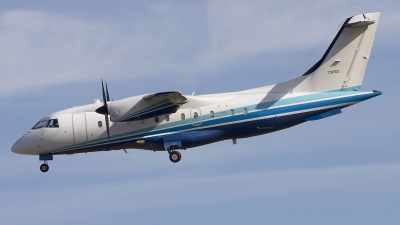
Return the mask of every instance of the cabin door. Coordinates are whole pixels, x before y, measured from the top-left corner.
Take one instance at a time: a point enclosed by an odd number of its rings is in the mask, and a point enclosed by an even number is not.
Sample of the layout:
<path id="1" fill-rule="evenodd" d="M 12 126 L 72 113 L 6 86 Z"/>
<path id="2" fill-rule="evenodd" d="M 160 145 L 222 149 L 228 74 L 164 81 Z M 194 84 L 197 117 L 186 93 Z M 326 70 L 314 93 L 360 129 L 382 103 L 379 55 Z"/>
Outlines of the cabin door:
<path id="1" fill-rule="evenodd" d="M 86 121 L 87 137 L 88 141 L 94 140 L 101 137 L 106 137 L 107 135 L 106 131 L 103 135 L 103 128 L 105 128 L 105 121 L 104 115 L 99 114 L 94 112 L 87 112 L 86 115 Z M 105 131 L 106 129 L 104 129 L 104 130 Z"/>
<path id="2" fill-rule="evenodd" d="M 85 114 L 81 113 L 83 114 L 73 114 L 73 122 L 74 140 L 75 144 L 81 143 L 87 141 L 87 137 L 86 122 Z"/>

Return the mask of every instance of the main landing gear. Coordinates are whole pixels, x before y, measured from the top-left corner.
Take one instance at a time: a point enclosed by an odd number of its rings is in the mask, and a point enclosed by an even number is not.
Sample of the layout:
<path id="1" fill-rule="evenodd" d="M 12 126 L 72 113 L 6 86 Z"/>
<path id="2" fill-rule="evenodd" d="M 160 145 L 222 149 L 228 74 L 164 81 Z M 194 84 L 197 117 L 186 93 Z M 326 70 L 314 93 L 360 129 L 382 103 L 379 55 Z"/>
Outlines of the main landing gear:
<path id="1" fill-rule="evenodd" d="M 43 164 L 40 166 L 40 170 L 43 172 L 47 172 L 49 169 L 49 167 L 47 163 L 47 160 L 45 160 Z"/>
<path id="2" fill-rule="evenodd" d="M 173 146 L 167 149 L 167 150 L 169 154 L 169 159 L 174 163 L 176 163 L 180 161 L 181 160 L 181 156 L 180 152 L 176 151 L 175 151 L 174 147 L 176 146 Z"/>
<path id="3" fill-rule="evenodd" d="M 180 152 L 176 151 L 172 151 L 169 153 L 169 157 L 172 162 L 175 163 L 179 162 L 181 160 L 181 156 Z"/>

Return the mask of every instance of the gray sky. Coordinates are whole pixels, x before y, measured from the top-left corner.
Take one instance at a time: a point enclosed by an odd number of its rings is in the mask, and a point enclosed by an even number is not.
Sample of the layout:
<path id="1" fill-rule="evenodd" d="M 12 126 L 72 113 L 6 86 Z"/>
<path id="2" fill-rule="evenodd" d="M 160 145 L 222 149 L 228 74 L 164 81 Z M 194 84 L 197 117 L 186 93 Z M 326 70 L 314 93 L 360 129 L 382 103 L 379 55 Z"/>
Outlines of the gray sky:
<path id="1" fill-rule="evenodd" d="M 0 219 L 5 224 L 81 223 L 102 224 L 229 224 L 396 224 L 400 219 L 400 163 L 399 144 L 398 68 L 400 32 L 397 19 L 400 6 L 399 1 L 287 1 L 283 4 L 276 1 L 149 1 L 70 1 L 63 3 L 52 1 L 24 1 L 0 2 L 0 67 L 2 72 L 0 86 L 0 99 L 3 104 L 0 161 Z M 383 95 L 343 110 L 342 114 L 268 135 L 238 140 L 237 146 L 228 141 L 182 151 L 182 161 L 176 164 L 170 163 L 167 153 L 129 150 L 129 154 L 119 151 L 57 156 L 50 163 L 50 172 L 40 173 L 38 157 L 17 155 L 10 151 L 12 144 L 42 117 L 52 112 L 78 105 L 91 103 L 94 98 L 101 98 L 100 78 L 107 79 L 112 100 L 135 95 L 162 91 L 179 90 L 186 94 L 203 94 L 242 90 L 271 84 L 301 75 L 319 59 L 334 36 L 340 23 L 349 16 L 376 11 L 382 12 L 381 18 L 362 90 L 383 90 Z M 320 46 L 293 71 L 286 74 L 322 42 Z"/>

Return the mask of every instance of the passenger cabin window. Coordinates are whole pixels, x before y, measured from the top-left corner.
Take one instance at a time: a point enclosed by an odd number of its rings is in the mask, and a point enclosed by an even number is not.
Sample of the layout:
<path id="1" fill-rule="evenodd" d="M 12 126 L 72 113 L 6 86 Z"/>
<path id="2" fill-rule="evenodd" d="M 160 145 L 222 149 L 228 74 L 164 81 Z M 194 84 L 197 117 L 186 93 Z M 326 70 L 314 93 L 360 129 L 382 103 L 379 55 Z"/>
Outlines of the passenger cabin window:
<path id="1" fill-rule="evenodd" d="M 181 119 L 184 120 L 185 118 L 185 114 L 183 112 L 181 115 Z"/>
<path id="2" fill-rule="evenodd" d="M 159 117 L 157 116 L 155 117 L 154 118 L 155 122 L 158 123 L 159 121 Z"/>
<path id="3" fill-rule="evenodd" d="M 248 110 L 249 109 L 245 108 L 243 110 L 244 115 L 247 115 L 248 114 Z"/>
<path id="4" fill-rule="evenodd" d="M 233 116 L 234 114 L 234 109 L 230 109 L 230 115 Z"/>
<path id="5" fill-rule="evenodd" d="M 170 120 L 169 115 L 165 115 L 165 121 L 169 122 L 168 121 Z"/>
<path id="6" fill-rule="evenodd" d="M 213 118 L 214 116 L 214 111 L 210 111 L 210 117 Z"/>
<path id="7" fill-rule="evenodd" d="M 47 127 L 58 128 L 59 126 L 58 119 L 54 119 L 50 120 Z"/>
<path id="8" fill-rule="evenodd" d="M 102 121 L 98 121 L 98 127 L 101 128 L 102 126 Z"/>

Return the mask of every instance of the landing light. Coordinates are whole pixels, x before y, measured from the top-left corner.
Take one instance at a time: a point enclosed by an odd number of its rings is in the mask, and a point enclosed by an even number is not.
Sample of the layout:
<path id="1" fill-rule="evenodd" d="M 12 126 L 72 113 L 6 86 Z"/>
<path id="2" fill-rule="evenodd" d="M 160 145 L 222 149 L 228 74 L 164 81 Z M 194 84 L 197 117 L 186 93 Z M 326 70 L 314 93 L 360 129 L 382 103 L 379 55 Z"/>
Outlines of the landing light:
<path id="1" fill-rule="evenodd" d="M 135 143 L 140 144 L 144 144 L 145 142 L 145 140 L 139 140 Z"/>

